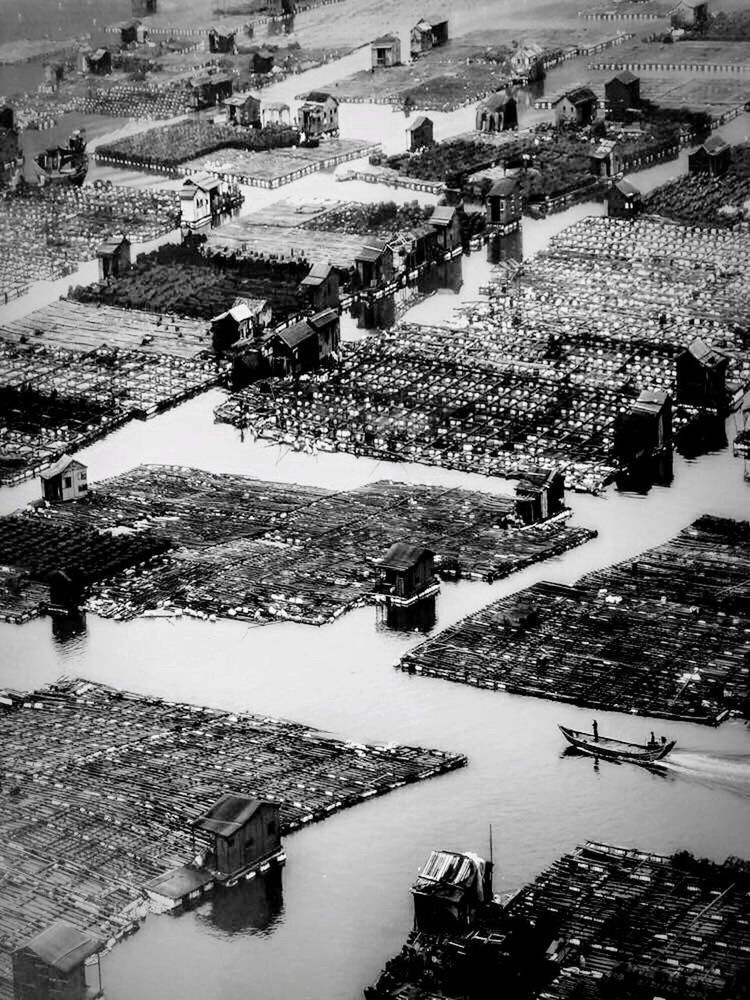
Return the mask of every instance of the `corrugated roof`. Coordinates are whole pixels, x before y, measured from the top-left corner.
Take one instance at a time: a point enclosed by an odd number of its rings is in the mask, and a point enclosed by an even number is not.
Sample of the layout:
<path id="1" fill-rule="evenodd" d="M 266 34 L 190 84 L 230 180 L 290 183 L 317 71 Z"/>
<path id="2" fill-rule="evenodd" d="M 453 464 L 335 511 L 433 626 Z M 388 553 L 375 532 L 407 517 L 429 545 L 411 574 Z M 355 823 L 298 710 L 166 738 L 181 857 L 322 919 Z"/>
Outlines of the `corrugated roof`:
<path id="1" fill-rule="evenodd" d="M 437 206 L 428 221 L 431 225 L 446 226 L 451 224 L 456 215 L 456 206 Z"/>
<path id="2" fill-rule="evenodd" d="M 278 338 L 291 349 L 295 348 L 306 340 L 317 335 L 317 331 L 311 326 L 307 320 L 303 320 L 283 330 L 276 331 L 273 336 Z"/>
<path id="3" fill-rule="evenodd" d="M 615 187 L 626 197 L 633 197 L 638 196 L 641 194 L 640 190 L 626 179 L 622 179 L 616 183 Z"/>
<path id="4" fill-rule="evenodd" d="M 337 322 L 339 319 L 339 314 L 333 308 L 327 308 L 307 318 L 309 324 L 315 329 L 322 327 L 332 322 Z"/>
<path id="5" fill-rule="evenodd" d="M 402 571 L 408 570 L 417 564 L 425 556 L 433 556 L 432 551 L 426 548 L 404 542 L 398 542 L 393 544 L 379 564 L 380 568 Z"/>
<path id="6" fill-rule="evenodd" d="M 499 178 L 492 187 L 489 192 L 489 197 L 507 197 L 515 192 L 518 185 L 518 180 L 515 176 Z"/>
<path id="7" fill-rule="evenodd" d="M 433 120 L 426 116 L 420 115 L 411 123 L 406 127 L 406 131 L 413 131 L 427 124 L 433 125 Z"/>
<path id="8" fill-rule="evenodd" d="M 590 88 L 586 87 L 579 87 L 567 92 L 564 96 L 575 106 L 593 101 L 596 102 L 597 100 L 596 96 Z"/>
<path id="9" fill-rule="evenodd" d="M 302 280 L 301 284 L 316 286 L 320 284 L 328 278 L 333 269 L 331 264 L 327 262 L 319 262 L 314 264 L 307 276 Z"/>
<path id="10" fill-rule="evenodd" d="M 52 478 L 60 474 L 72 465 L 84 469 L 87 467 L 67 454 L 64 454 L 55 464 L 40 473 L 40 478 L 47 480 Z"/>
<path id="11" fill-rule="evenodd" d="M 221 179 L 206 174 L 201 174 L 186 179 L 183 183 L 182 187 L 183 189 L 191 185 L 205 192 L 210 192 L 221 185 Z"/>
<path id="12" fill-rule="evenodd" d="M 481 106 L 491 111 L 499 110 L 505 107 L 512 100 L 515 104 L 515 99 L 506 91 L 497 91 L 481 102 Z"/>
<path id="13" fill-rule="evenodd" d="M 634 409 L 644 412 L 656 414 L 661 410 L 669 399 L 669 395 L 665 390 L 649 389 L 643 389 L 640 394 L 634 405 Z"/>
<path id="14" fill-rule="evenodd" d="M 48 965 L 65 974 L 82 964 L 88 958 L 103 948 L 103 942 L 90 934 L 82 932 L 65 920 L 59 920 L 20 947 L 24 950 L 30 950 Z"/>
<path id="15" fill-rule="evenodd" d="M 204 815 L 195 820 L 192 825 L 194 829 L 199 829 L 225 837 L 231 837 L 248 822 L 260 807 L 270 803 L 265 803 L 261 800 L 234 793 L 225 793 Z"/>
<path id="16" fill-rule="evenodd" d="M 727 142 L 720 136 L 715 135 L 707 139 L 702 145 L 703 149 L 710 154 L 714 155 L 719 153 L 730 147 L 728 142 Z"/>
<path id="17" fill-rule="evenodd" d="M 688 349 L 689 353 L 701 363 L 713 367 L 725 359 L 722 353 L 708 345 L 702 338 L 696 338 L 690 345 Z"/>

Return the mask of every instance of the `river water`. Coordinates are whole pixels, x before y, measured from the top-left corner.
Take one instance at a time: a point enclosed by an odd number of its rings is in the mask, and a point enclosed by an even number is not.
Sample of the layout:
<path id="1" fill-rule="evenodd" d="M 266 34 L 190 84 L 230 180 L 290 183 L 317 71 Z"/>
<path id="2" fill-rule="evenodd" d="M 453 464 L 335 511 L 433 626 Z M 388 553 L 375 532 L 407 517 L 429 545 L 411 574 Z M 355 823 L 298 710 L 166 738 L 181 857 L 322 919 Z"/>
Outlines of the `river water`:
<path id="1" fill-rule="evenodd" d="M 149 917 L 141 931 L 104 958 L 103 978 L 110 1000 L 353 1000 L 399 947 L 411 925 L 409 884 L 431 848 L 487 851 L 489 825 L 493 825 L 497 892 L 516 888 L 577 843 L 589 837 L 666 852 L 681 848 L 720 859 L 729 854 L 750 856 L 750 745 L 746 724 L 734 721 L 716 729 L 599 713 L 600 729 L 638 740 L 652 728 L 679 742 L 665 775 L 563 756 L 557 722 L 586 729 L 591 715 L 572 707 L 410 676 L 393 669 L 393 662 L 423 637 L 385 629 L 372 608 L 364 608 L 320 629 L 286 623 L 259 628 L 236 622 L 149 620 L 121 623 L 89 617 L 78 635 L 55 634 L 48 618 L 17 627 L 0 625 L 0 685 L 27 689 L 67 673 L 177 700 L 285 716 L 358 740 L 401 741 L 465 752 L 471 763 L 459 772 L 371 801 L 287 838 L 288 862 L 279 882 L 258 880 L 237 894 L 217 899 L 179 917 Z M 544 578 L 570 583 L 581 574 L 661 543 L 705 511 L 742 518 L 750 515 L 750 483 L 743 480 L 743 466 L 726 448 L 693 461 L 675 455 L 673 484 L 638 495 L 609 490 L 604 497 L 570 496 L 576 522 L 597 528 L 600 537 L 575 551 L 494 584 L 444 584 L 436 605 L 440 629 L 496 598 Z M 425 467 L 326 454 L 314 457 L 242 439 L 238 430 L 211 420 L 222 393 L 218 389 L 145 423 L 134 422 L 82 452 L 93 482 L 143 462 L 164 462 L 344 489 L 377 479 L 440 483 L 509 493 L 513 484 Z M 443 289 L 410 311 L 408 318 L 426 322 L 443 318 L 455 303 L 476 297 L 490 270 L 484 250 L 462 260 L 461 291 Z M 343 135 L 382 135 L 393 148 L 403 139 L 403 117 L 385 109 L 344 108 Z M 384 188 L 335 183 L 331 174 L 319 174 L 281 191 L 281 196 L 383 198 Z M 592 203 L 542 221 L 523 220 L 523 253 L 544 249 L 552 233 L 602 207 Z M 36 482 L 0 491 L 0 512 L 6 513 L 38 495 Z M 684 157 L 634 178 L 645 189 L 684 169 Z M 466 110 L 439 119 L 439 135 L 470 128 L 472 111 Z M 735 142 L 748 132 L 745 116 L 721 131 Z M 313 87 L 333 78 L 327 66 L 308 82 Z M 246 210 L 265 201 L 267 193 L 251 192 Z"/>

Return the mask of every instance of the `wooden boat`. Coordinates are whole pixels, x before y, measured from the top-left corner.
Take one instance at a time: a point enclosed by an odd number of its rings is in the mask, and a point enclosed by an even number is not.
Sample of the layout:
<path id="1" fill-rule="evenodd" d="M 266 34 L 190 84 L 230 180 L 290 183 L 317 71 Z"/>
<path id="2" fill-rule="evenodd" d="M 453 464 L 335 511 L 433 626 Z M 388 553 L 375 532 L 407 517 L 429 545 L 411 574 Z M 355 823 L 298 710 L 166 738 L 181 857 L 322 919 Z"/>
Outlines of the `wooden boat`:
<path id="1" fill-rule="evenodd" d="M 567 741 L 579 751 L 597 757 L 643 764 L 653 764 L 665 758 L 672 750 L 676 744 L 676 740 L 642 744 L 635 744 L 600 736 L 596 739 L 594 734 L 578 731 L 559 725 L 560 730 Z"/>
<path id="2" fill-rule="evenodd" d="M 34 162 L 41 180 L 45 183 L 80 186 L 84 183 L 88 170 L 89 163 L 86 151 L 86 139 L 80 131 L 76 131 L 71 135 L 67 147 L 52 147 L 41 152 L 34 157 Z"/>

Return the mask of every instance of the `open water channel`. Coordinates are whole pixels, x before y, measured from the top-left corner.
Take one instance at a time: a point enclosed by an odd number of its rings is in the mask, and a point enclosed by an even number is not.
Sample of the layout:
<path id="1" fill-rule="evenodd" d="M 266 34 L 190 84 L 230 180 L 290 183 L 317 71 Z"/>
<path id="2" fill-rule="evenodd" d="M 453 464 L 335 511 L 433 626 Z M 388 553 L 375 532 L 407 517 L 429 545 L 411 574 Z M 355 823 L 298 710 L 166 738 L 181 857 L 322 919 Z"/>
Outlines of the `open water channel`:
<path id="1" fill-rule="evenodd" d="M 490 823 L 494 834 L 497 891 L 516 889 L 559 855 L 589 837 L 666 853 L 682 847 L 719 860 L 730 854 L 750 856 L 750 741 L 746 725 L 734 720 L 717 729 L 599 713 L 600 729 L 638 740 L 653 728 L 679 743 L 665 775 L 563 756 L 557 722 L 587 728 L 591 713 L 568 706 L 406 675 L 393 669 L 393 662 L 422 636 L 386 630 L 367 607 L 320 629 L 287 623 L 256 628 L 243 623 L 153 619 L 122 623 L 90 617 L 79 635 L 56 635 L 47 618 L 19 627 L 0 625 L 0 686 L 31 688 L 67 673 L 166 698 L 289 717 L 357 740 L 408 742 L 465 752 L 470 766 L 460 771 L 368 802 L 287 838 L 288 863 L 279 881 L 257 880 L 233 895 L 218 898 L 178 917 L 149 917 L 141 931 L 105 957 L 103 974 L 109 1000 L 353 1000 L 401 944 L 411 925 L 410 882 L 432 847 L 486 852 Z M 692 462 L 675 455 L 673 483 L 638 496 L 609 490 L 604 497 L 570 496 L 576 522 L 599 529 L 599 538 L 561 557 L 494 584 L 445 584 L 438 598 L 438 629 L 496 598 L 544 578 L 570 583 L 580 575 L 663 542 L 703 512 L 749 517 L 750 489 L 741 464 L 727 447 Z M 394 465 L 340 454 L 311 456 L 246 440 L 233 428 L 212 423 L 212 410 L 222 396 L 217 389 L 145 424 L 133 423 L 81 453 L 94 481 L 148 461 L 345 489 L 383 478 L 509 491 L 513 484 L 408 464 Z M 483 251 L 464 260 L 461 291 L 442 290 L 408 313 L 408 319 L 440 319 L 456 302 L 474 297 L 490 271 Z M 344 110 L 343 135 L 360 135 L 359 126 L 395 142 L 404 118 L 384 108 Z M 524 253 L 543 249 L 553 232 L 602 206 L 591 204 L 540 222 L 524 221 Z M 316 175 L 282 191 L 282 196 L 356 196 L 352 185 L 333 185 L 330 175 Z M 37 495 L 36 483 L 0 491 L 0 513 L 14 509 Z M 682 159 L 635 178 L 640 187 L 657 183 L 685 168 Z M 721 131 L 736 142 L 749 131 L 744 117 Z M 384 189 L 357 184 L 356 198 L 380 200 Z"/>

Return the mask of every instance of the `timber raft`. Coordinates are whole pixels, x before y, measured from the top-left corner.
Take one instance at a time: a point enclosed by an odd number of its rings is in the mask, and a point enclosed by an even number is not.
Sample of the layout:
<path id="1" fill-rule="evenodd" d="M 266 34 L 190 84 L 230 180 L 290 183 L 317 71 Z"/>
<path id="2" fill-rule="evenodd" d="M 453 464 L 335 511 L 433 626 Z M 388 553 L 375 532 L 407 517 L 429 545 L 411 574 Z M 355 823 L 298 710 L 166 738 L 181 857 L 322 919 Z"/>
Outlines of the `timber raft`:
<path id="1" fill-rule="evenodd" d="M 394 541 L 414 540 L 435 550 L 437 574 L 447 578 L 498 579 L 590 540 L 594 532 L 567 524 L 568 512 L 524 526 L 516 514 L 516 499 L 460 489 L 378 482 L 345 493 L 171 466 L 143 466 L 98 484 L 74 503 L 44 507 L 0 519 L 0 565 L 14 567 L 29 580 L 28 601 L 23 580 L 13 589 L 6 588 L 7 615 L 28 613 L 39 595 L 33 584 L 45 584 L 57 569 L 76 577 L 88 591 L 87 608 L 103 616 L 127 619 L 138 616 L 211 615 L 263 622 L 289 620 L 319 625 L 332 620 L 347 610 L 373 601 L 379 576 L 377 563 Z"/>
<path id="2" fill-rule="evenodd" d="M 658 997 L 664 1000 L 723 1000 L 742 996 L 750 967 L 750 862 L 730 857 L 721 865 L 680 851 L 672 857 L 590 841 L 552 863 L 534 882 L 520 889 L 504 906 L 491 903 L 468 930 L 439 934 L 413 931 L 401 953 L 389 962 L 375 986 L 364 991 L 368 1000 L 420 997 L 472 1000 L 488 996 L 488 985 L 512 982 L 515 1000 L 603 1000 L 614 997 Z"/>
<path id="3" fill-rule="evenodd" d="M 135 928 L 147 911 L 144 884 L 193 857 L 190 824 L 227 791 L 280 803 L 282 833 L 287 833 L 377 795 L 466 765 L 465 756 L 412 747 L 367 745 L 334 738 L 300 724 L 244 713 L 231 713 L 137 695 L 77 679 L 65 680 L 28 694 L 4 693 L 0 707 L 0 741 L 3 763 L 0 826 L 5 832 L 0 845 L 0 1000 L 11 1000 L 10 953 L 21 941 L 62 918 L 103 938 L 109 946 Z"/>
<path id="4" fill-rule="evenodd" d="M 402 670 L 512 693 L 537 696 L 597 708 L 717 725 L 731 711 L 750 716 L 750 523 L 703 516 L 670 541 L 631 560 L 582 577 L 574 587 L 544 582 L 495 602 L 408 652 L 397 664 Z"/>

